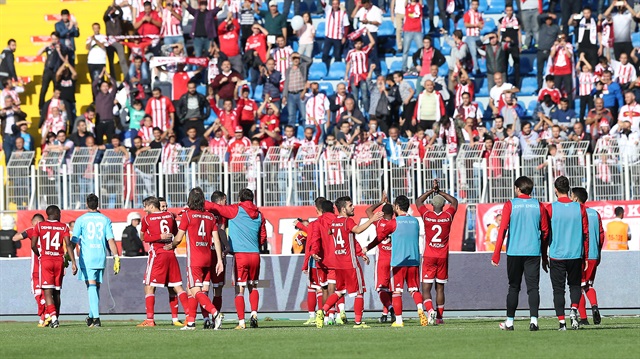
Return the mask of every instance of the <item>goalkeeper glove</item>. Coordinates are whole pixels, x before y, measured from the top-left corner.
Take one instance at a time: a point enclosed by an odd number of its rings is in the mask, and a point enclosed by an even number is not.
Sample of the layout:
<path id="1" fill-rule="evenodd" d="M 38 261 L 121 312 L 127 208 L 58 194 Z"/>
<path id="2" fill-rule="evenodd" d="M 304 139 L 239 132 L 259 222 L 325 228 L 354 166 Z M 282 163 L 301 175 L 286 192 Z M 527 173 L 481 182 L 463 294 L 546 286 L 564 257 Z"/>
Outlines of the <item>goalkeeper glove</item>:
<path id="1" fill-rule="evenodd" d="M 113 265 L 114 274 L 117 275 L 119 273 L 120 269 L 120 258 L 117 256 L 115 256 L 114 259 L 114 267 Z"/>

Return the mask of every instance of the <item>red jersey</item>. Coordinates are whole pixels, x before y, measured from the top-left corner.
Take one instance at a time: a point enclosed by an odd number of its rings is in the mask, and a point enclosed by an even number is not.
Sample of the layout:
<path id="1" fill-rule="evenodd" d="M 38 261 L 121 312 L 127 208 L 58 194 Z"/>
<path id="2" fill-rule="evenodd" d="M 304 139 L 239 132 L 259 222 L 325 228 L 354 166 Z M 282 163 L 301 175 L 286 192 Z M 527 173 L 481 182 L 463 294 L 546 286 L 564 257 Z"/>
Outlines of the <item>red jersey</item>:
<path id="1" fill-rule="evenodd" d="M 253 50 L 257 52 L 258 55 L 264 63 L 267 59 L 267 47 L 266 36 L 262 33 L 257 34 L 253 34 L 248 37 L 245 47 L 245 52 L 249 50 Z"/>
<path id="2" fill-rule="evenodd" d="M 239 56 L 240 52 L 239 43 L 240 26 L 237 20 L 234 19 L 232 22 L 233 26 L 231 30 L 227 30 L 227 22 L 225 21 L 220 24 L 218 30 L 220 46 L 221 49 L 224 49 L 224 53 L 229 57 Z"/>
<path id="3" fill-rule="evenodd" d="M 425 234 L 425 249 L 423 255 L 424 257 L 439 258 L 447 258 L 449 253 L 449 240 L 450 230 L 456 210 L 450 206 L 441 213 L 437 213 L 429 209 L 424 205 L 418 208 L 424 222 Z"/>
<path id="4" fill-rule="evenodd" d="M 247 98 L 240 98 L 237 102 L 237 112 L 239 111 L 240 116 L 239 121 L 241 123 L 255 123 L 255 113 L 258 109 L 257 103 L 253 99 Z"/>
<path id="5" fill-rule="evenodd" d="M 186 233 L 187 247 L 187 265 L 197 267 L 209 267 L 211 264 L 211 249 L 213 241 L 212 233 L 217 230 L 216 220 L 213 214 L 203 211 L 186 210 L 183 214 L 179 229 Z"/>
<path id="6" fill-rule="evenodd" d="M 363 256 L 362 248 L 356 240 L 352 231 L 357 225 L 351 217 L 338 217 L 331 223 L 331 236 L 334 241 L 331 241 L 329 250 L 335 254 L 335 269 L 347 269 L 358 268 L 359 265 L 355 256 Z"/>
<path id="7" fill-rule="evenodd" d="M 380 241 L 378 245 L 378 260 L 391 261 L 391 240 L 390 236 L 396 229 L 396 223 L 395 219 L 387 220 L 383 218 L 374 223 L 376 230 L 377 240 Z"/>
<path id="8" fill-rule="evenodd" d="M 39 273 L 39 262 L 38 257 L 36 257 L 34 252 L 32 250 L 31 253 L 31 257 L 32 273 Z M 33 238 L 35 234 L 35 227 L 30 227 L 21 233 L 23 239 L 27 239 L 31 240 L 31 238 Z M 37 247 L 39 251 L 41 251 L 40 242 L 38 239 L 37 243 Z"/>
<path id="9" fill-rule="evenodd" d="M 163 212 L 152 213 L 145 216 L 141 222 L 141 231 L 143 234 L 145 242 L 151 243 L 150 250 L 158 254 L 165 252 L 172 252 L 166 250 L 163 248 L 166 243 L 161 243 L 161 235 L 165 233 L 171 233 L 175 235 L 177 232 L 177 225 L 173 214 L 165 211 Z"/>
<path id="10" fill-rule="evenodd" d="M 41 249 L 40 254 L 40 260 L 57 260 L 62 261 L 65 252 L 63 239 L 70 236 L 68 225 L 58 221 L 46 220 L 35 225 L 33 237 L 38 237 L 39 248 Z"/>
<path id="11" fill-rule="evenodd" d="M 311 249 L 311 254 L 316 254 L 322 259 L 317 263 L 318 267 L 331 269 L 335 269 L 335 256 L 333 251 L 331 250 L 333 242 L 333 238 L 330 234 L 332 222 L 337 218 L 334 213 L 323 213 L 315 222 L 316 224 L 312 227 L 310 236 L 308 235 L 307 241 L 310 241 Z"/>
<path id="12" fill-rule="evenodd" d="M 238 108 L 234 109 L 227 113 L 225 110 L 218 108 L 213 98 L 210 102 L 213 111 L 219 118 L 222 125 L 227 131 L 230 137 L 234 133 L 235 127 L 239 125 L 239 115 L 237 109 Z"/>

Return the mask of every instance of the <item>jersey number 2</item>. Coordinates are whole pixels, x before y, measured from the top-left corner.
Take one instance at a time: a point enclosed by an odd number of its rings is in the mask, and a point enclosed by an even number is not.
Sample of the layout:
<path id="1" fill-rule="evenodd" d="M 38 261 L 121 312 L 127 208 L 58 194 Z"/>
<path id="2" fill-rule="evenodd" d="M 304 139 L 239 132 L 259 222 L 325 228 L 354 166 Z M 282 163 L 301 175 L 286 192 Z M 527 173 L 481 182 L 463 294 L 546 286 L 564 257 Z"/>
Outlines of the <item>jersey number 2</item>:
<path id="1" fill-rule="evenodd" d="M 442 233 L 442 229 L 441 225 L 433 225 L 431 228 L 432 231 L 437 231 L 431 240 L 432 243 L 439 243 L 443 240 L 439 237 Z"/>

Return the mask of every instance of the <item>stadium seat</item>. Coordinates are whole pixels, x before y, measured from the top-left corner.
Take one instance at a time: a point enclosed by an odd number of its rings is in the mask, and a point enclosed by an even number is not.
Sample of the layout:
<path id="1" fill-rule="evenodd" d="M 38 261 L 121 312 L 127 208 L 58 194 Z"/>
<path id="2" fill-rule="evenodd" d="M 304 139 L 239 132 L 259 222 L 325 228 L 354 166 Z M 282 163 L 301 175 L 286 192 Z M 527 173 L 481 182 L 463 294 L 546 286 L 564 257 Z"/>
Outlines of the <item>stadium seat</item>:
<path id="1" fill-rule="evenodd" d="M 441 42 L 439 37 L 433 37 L 432 40 L 432 46 L 437 49 L 440 50 L 441 50 Z"/>
<path id="2" fill-rule="evenodd" d="M 439 76 L 445 77 L 448 75 L 449 69 L 448 65 L 446 62 L 441 66 L 440 67 L 438 73 Z"/>
<path id="3" fill-rule="evenodd" d="M 632 42 L 634 48 L 639 48 L 640 46 L 640 33 L 638 32 L 633 32 L 631 36 Z"/>
<path id="4" fill-rule="evenodd" d="M 442 43 L 440 51 L 445 56 L 447 56 L 451 54 L 451 46 L 447 42 L 443 40 Z"/>
<path id="5" fill-rule="evenodd" d="M 483 75 L 486 75 L 487 70 L 486 63 L 486 59 L 484 58 L 478 58 L 478 66 L 480 70 Z"/>
<path id="6" fill-rule="evenodd" d="M 320 83 L 319 84 L 319 90 L 324 93 L 325 93 L 326 96 L 330 96 L 335 93 L 334 90 L 332 83 L 328 82 L 322 82 Z"/>
<path id="7" fill-rule="evenodd" d="M 253 99 L 256 101 L 262 101 L 263 99 L 263 85 L 258 85 L 255 90 L 253 95 Z"/>
<path id="8" fill-rule="evenodd" d="M 293 51 L 296 52 L 298 51 L 299 45 L 298 41 L 293 41 L 292 46 Z"/>
<path id="9" fill-rule="evenodd" d="M 579 112 L 580 106 L 580 100 L 581 99 L 577 98 L 575 99 L 574 100 L 574 108 L 577 114 Z"/>
<path id="10" fill-rule="evenodd" d="M 325 37 L 326 26 L 326 22 L 320 22 L 317 27 L 316 30 L 316 41 L 320 39 L 324 39 Z"/>
<path id="11" fill-rule="evenodd" d="M 535 111 L 538 104 L 537 99 L 533 99 L 535 100 L 530 101 L 528 106 L 527 108 L 527 112 L 531 115 L 529 116 L 533 116 L 535 115 Z"/>
<path id="12" fill-rule="evenodd" d="M 492 0 L 490 5 L 488 5 L 486 10 L 485 13 L 488 14 L 500 14 L 504 13 L 505 9 L 505 2 L 500 0 Z"/>
<path id="13" fill-rule="evenodd" d="M 464 25 L 464 19 L 462 18 L 460 18 L 457 23 L 456 25 L 456 29 L 460 30 L 464 32 L 466 29 Z"/>
<path id="14" fill-rule="evenodd" d="M 520 60 L 520 73 L 522 74 L 526 74 L 530 75 L 534 74 L 533 69 L 530 58 L 526 57 L 521 57 Z"/>
<path id="15" fill-rule="evenodd" d="M 481 102 L 476 102 L 476 103 L 481 114 L 484 114 L 485 110 L 485 107 L 483 103 Z"/>
<path id="16" fill-rule="evenodd" d="M 329 71 L 327 75 L 324 79 L 327 80 L 340 80 L 344 78 L 346 73 L 346 66 L 344 62 L 334 62 L 330 67 Z"/>
<path id="17" fill-rule="evenodd" d="M 389 73 L 389 69 L 386 62 L 381 60 L 381 64 L 380 62 L 381 68 L 381 74 L 385 76 Z"/>
<path id="18" fill-rule="evenodd" d="M 483 78 L 477 78 L 475 82 L 475 88 L 480 90 L 476 92 L 476 96 L 479 97 L 488 97 L 489 95 L 489 90 L 487 81 Z"/>
<path id="19" fill-rule="evenodd" d="M 384 20 L 383 20 L 382 24 L 379 26 L 378 31 L 378 37 L 387 36 L 395 36 L 396 31 L 392 21 Z"/>
<path id="20" fill-rule="evenodd" d="M 207 96 L 207 87 L 204 85 L 198 85 L 196 89 L 197 92 L 205 96 Z"/>
<path id="21" fill-rule="evenodd" d="M 326 66 L 324 63 L 320 62 L 316 62 L 311 65 L 309 69 L 308 79 L 311 81 L 317 81 L 321 80 L 325 77 L 327 73 Z"/>
<path id="22" fill-rule="evenodd" d="M 520 89 L 520 95 L 524 95 L 526 96 L 533 95 L 536 93 L 537 87 L 537 81 L 536 77 L 525 77 L 522 81 L 522 85 Z"/>
<path id="23" fill-rule="evenodd" d="M 537 70 L 538 62 L 537 57 L 535 57 L 533 58 L 532 69 L 532 74 L 537 75 Z"/>
<path id="24" fill-rule="evenodd" d="M 524 111 L 525 112 L 524 117 L 528 117 L 529 115 L 528 110 L 527 112 L 527 108 L 524 102 L 522 101 L 518 101 L 517 103 L 521 106 Z"/>
<path id="25" fill-rule="evenodd" d="M 481 35 L 485 35 L 489 33 L 495 32 L 497 30 L 497 26 L 495 22 L 492 18 L 487 18 L 489 19 L 486 19 L 483 29 L 481 31 Z"/>
<path id="26" fill-rule="evenodd" d="M 401 71 L 402 69 L 402 62 L 397 60 L 397 61 L 392 62 L 391 67 L 390 65 L 389 72 L 392 73 L 393 73 L 397 71 Z"/>

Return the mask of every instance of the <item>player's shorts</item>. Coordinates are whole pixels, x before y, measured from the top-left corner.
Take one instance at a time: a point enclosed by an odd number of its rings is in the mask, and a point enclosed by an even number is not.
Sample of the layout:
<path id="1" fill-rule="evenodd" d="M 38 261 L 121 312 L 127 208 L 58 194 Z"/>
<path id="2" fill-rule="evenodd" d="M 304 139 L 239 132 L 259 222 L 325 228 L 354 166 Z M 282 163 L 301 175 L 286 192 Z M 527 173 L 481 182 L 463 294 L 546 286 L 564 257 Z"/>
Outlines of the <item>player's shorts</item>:
<path id="1" fill-rule="evenodd" d="M 62 260 L 45 260 L 41 262 L 40 270 L 41 270 L 40 276 L 42 289 L 53 289 L 60 290 L 64 273 L 64 265 Z"/>
<path id="2" fill-rule="evenodd" d="M 40 273 L 39 271 L 37 272 L 33 272 L 31 277 L 32 293 L 32 294 L 36 295 L 40 295 L 42 291 L 41 292 Z"/>
<path id="3" fill-rule="evenodd" d="M 257 286 L 260 272 L 260 257 L 259 253 L 236 253 L 234 256 L 234 263 L 235 283 L 239 286 L 245 286 L 250 285 Z"/>
<path id="4" fill-rule="evenodd" d="M 384 259 L 382 260 L 378 259 L 376 266 L 376 275 L 375 279 L 376 291 L 380 292 L 381 291 L 390 291 L 391 287 L 391 272 L 390 259 Z"/>
<path id="5" fill-rule="evenodd" d="M 328 284 L 328 273 L 329 269 L 325 267 L 318 267 L 317 266 L 316 271 L 318 282 L 321 287 L 326 287 Z"/>
<path id="6" fill-rule="evenodd" d="M 581 286 L 592 285 L 593 285 L 594 280 L 596 275 L 597 267 L 597 260 L 587 260 L 588 264 L 588 267 L 586 271 L 582 271 L 582 275 Z"/>
<path id="7" fill-rule="evenodd" d="M 319 279 L 319 275 L 320 269 L 311 267 L 312 268 L 308 268 L 307 277 L 308 275 L 308 284 L 309 288 L 315 289 L 319 289 L 322 287 L 320 282 Z"/>
<path id="8" fill-rule="evenodd" d="M 226 266 L 227 268 L 226 261 L 226 257 L 222 258 L 224 269 L 221 274 L 216 274 L 217 256 L 215 252 L 216 251 L 212 251 L 212 256 L 211 265 L 209 273 L 209 280 L 213 288 L 224 287 L 225 282 Z"/>
<path id="9" fill-rule="evenodd" d="M 422 282 L 425 283 L 434 283 L 434 282 L 443 284 L 448 282 L 448 258 L 441 258 L 423 257 L 422 270 Z"/>
<path id="10" fill-rule="evenodd" d="M 335 269 L 336 279 L 336 292 L 344 294 L 348 294 L 350 297 L 354 297 L 359 294 L 366 292 L 364 277 L 361 268 L 358 266 L 357 268 L 343 269 Z"/>
<path id="11" fill-rule="evenodd" d="M 197 287 L 201 287 L 210 280 L 210 267 L 189 266 L 187 269 L 187 282 L 189 288 Z"/>
<path id="12" fill-rule="evenodd" d="M 327 268 L 326 270 L 325 268 L 326 282 L 327 284 L 331 283 L 332 284 L 337 284 L 337 274 L 336 269 L 331 269 Z"/>
<path id="13" fill-rule="evenodd" d="M 392 290 L 398 292 L 403 292 L 405 281 L 409 292 L 415 292 L 419 290 L 420 267 L 416 266 L 406 266 L 404 267 L 393 267 L 392 270 L 393 275 L 392 278 Z"/>
<path id="14" fill-rule="evenodd" d="M 160 287 L 174 287 L 182 285 L 182 276 L 181 276 L 179 264 L 175 255 L 173 252 L 164 252 L 156 253 L 154 252 L 149 255 L 143 283 L 147 286 Z"/>
<path id="15" fill-rule="evenodd" d="M 79 268 L 78 275 L 78 279 L 85 282 L 90 281 L 94 281 L 97 283 L 102 283 L 103 279 L 103 274 L 104 270 L 103 268 L 97 269 L 83 268 Z"/>

